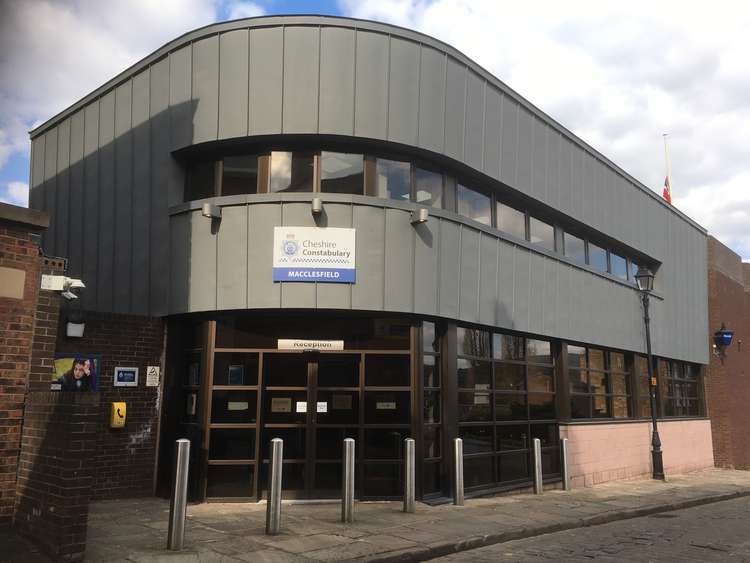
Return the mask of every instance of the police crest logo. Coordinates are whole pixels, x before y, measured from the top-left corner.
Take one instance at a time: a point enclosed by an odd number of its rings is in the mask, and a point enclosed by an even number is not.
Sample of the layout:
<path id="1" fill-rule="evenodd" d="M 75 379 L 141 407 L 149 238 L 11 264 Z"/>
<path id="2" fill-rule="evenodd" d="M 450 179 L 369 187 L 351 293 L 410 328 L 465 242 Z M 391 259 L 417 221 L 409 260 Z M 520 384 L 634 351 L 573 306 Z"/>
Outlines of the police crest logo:
<path id="1" fill-rule="evenodd" d="M 288 235 L 287 240 L 283 241 L 282 245 L 282 249 L 283 253 L 287 256 L 295 256 L 298 252 L 298 248 L 299 248 L 298 244 L 296 240 L 294 240 L 294 235 Z"/>

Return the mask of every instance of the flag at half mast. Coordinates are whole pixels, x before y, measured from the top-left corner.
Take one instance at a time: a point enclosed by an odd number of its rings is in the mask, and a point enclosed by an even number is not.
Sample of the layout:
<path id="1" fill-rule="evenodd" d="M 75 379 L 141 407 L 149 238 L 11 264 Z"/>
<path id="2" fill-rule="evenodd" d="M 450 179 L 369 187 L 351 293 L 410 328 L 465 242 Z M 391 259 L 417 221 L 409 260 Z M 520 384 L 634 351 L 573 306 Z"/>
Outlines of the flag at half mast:
<path id="1" fill-rule="evenodd" d="M 663 192 L 663 198 L 670 204 L 672 204 L 671 188 L 669 175 L 668 174 L 665 178 Z"/>
<path id="2" fill-rule="evenodd" d="M 665 154 L 666 174 L 665 178 L 663 191 L 662 195 L 664 199 L 671 205 L 672 204 L 671 183 L 671 169 L 669 155 L 668 144 L 667 140 L 668 134 L 663 134 Z"/>

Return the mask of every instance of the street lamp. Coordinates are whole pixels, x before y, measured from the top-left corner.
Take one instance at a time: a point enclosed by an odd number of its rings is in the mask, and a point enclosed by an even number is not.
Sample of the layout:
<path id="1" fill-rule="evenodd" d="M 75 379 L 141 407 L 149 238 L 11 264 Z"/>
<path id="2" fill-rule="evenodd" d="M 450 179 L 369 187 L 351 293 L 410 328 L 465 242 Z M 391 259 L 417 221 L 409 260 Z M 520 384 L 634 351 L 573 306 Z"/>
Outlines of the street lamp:
<path id="1" fill-rule="evenodd" d="M 653 291 L 654 275 L 651 271 L 644 267 L 640 267 L 635 275 L 637 286 L 640 291 L 643 305 L 647 350 L 648 373 L 650 385 L 650 397 L 652 424 L 653 429 L 652 434 L 652 455 L 653 479 L 665 480 L 661 443 L 659 436 L 657 427 L 656 404 L 656 379 L 653 374 L 653 362 L 651 346 L 649 306 L 650 293 Z"/>

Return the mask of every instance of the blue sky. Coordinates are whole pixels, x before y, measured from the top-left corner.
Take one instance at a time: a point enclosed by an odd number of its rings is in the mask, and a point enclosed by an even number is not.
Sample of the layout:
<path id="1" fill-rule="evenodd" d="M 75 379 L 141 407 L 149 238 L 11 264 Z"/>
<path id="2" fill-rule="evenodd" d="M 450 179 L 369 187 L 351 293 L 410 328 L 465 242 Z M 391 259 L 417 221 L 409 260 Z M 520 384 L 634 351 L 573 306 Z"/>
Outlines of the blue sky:
<path id="1" fill-rule="evenodd" d="M 286 0 L 136 0 L 120 1 L 84 0 L 0 0 L 0 145 L 0 200 L 25 205 L 28 197 L 28 132 L 168 41 L 188 31 L 216 21 L 267 14 L 312 13 L 351 16 L 388 22 L 421 31 L 453 45 L 659 194 L 666 176 L 662 133 L 669 132 L 674 204 L 746 259 L 750 260 L 750 77 L 746 56 L 750 49 L 750 4 L 715 0 L 711 9 L 674 0 L 614 3 L 586 0 L 510 3 L 487 0 L 335 0 L 309 2 Z"/>

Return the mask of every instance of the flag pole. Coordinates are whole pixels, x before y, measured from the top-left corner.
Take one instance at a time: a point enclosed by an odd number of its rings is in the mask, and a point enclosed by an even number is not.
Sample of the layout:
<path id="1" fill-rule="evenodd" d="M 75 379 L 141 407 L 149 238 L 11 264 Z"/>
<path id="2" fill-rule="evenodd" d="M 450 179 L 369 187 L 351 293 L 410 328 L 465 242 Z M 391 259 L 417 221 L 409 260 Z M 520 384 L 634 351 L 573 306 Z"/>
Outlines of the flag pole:
<path id="1" fill-rule="evenodd" d="M 670 191 L 671 189 L 672 182 L 671 175 L 671 165 L 669 156 L 668 141 L 668 133 L 663 133 L 665 155 L 666 171 L 667 178 L 669 179 Z"/>

